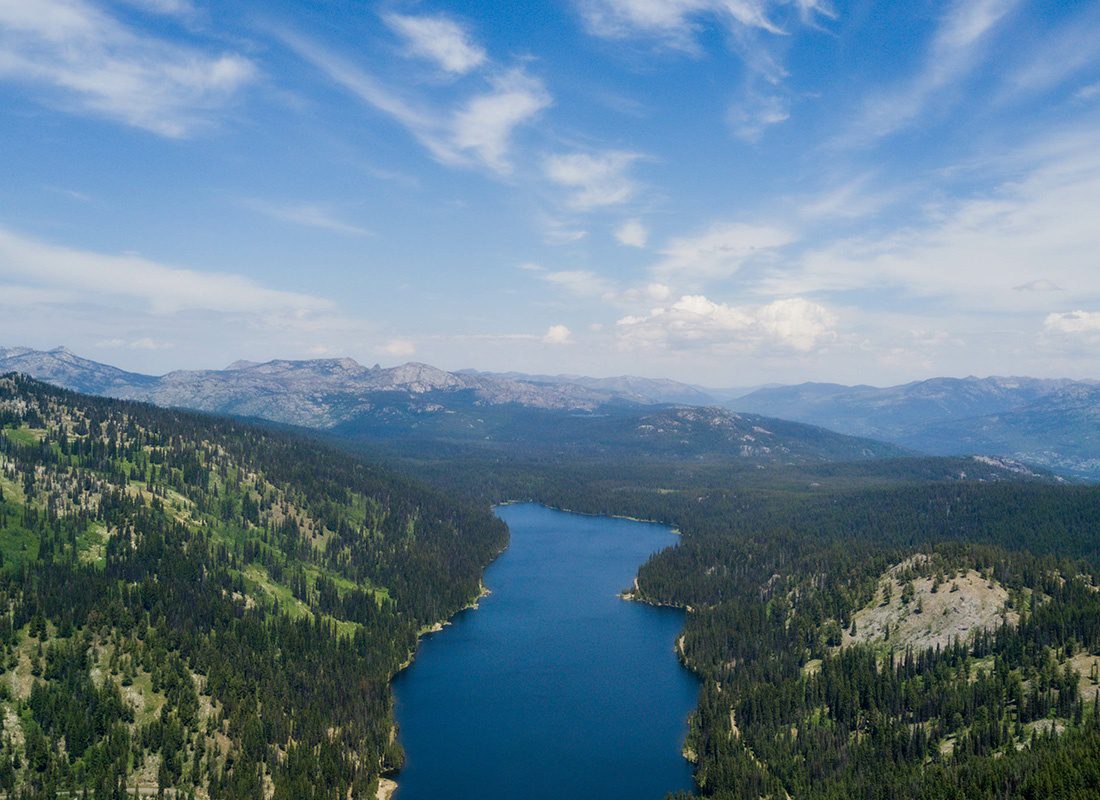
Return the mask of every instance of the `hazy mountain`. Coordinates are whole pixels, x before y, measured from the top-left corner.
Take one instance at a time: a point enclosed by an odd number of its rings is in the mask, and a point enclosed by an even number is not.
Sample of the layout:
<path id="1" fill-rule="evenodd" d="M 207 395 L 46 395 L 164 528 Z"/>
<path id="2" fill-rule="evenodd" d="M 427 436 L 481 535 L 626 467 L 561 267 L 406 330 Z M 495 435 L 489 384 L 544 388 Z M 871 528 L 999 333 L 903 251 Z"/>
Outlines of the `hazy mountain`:
<path id="1" fill-rule="evenodd" d="M 484 372 L 473 370 L 463 370 L 460 374 L 486 377 L 544 385 L 563 386 L 578 386 L 609 394 L 621 399 L 644 404 L 666 404 L 705 405 L 717 403 L 719 399 L 710 393 L 695 386 L 668 379 L 656 379 L 627 375 L 614 377 L 598 378 L 575 375 L 545 375 L 514 372 L 500 373 Z"/>
<path id="2" fill-rule="evenodd" d="M 46 351 L 39 351 L 24 347 L 0 348 L 0 373 L 20 372 L 50 383 L 84 393 L 106 395 L 134 390 L 153 385 L 157 379 L 79 357 L 62 347 Z"/>
<path id="3" fill-rule="evenodd" d="M 593 412 L 540 408 L 518 405 L 477 405 L 460 395 L 443 396 L 436 392 L 412 402 L 400 398 L 389 404 L 379 403 L 372 409 L 330 430 L 345 439 L 371 441 L 401 439 L 403 450 L 431 454 L 443 444 L 523 457 L 630 460 L 645 459 L 711 461 L 742 461 L 773 464 L 802 464 L 912 456 L 912 452 L 896 445 L 840 434 L 814 426 L 709 406 L 608 404 Z"/>
<path id="4" fill-rule="evenodd" d="M 429 393 L 468 394 L 480 405 L 510 404 L 564 410 L 591 410 L 612 402 L 636 402 L 624 394 L 566 383 L 551 384 L 445 371 L 425 364 L 410 363 L 390 368 L 366 367 L 351 359 L 275 360 L 264 363 L 238 361 L 221 370 L 180 370 L 158 377 L 132 373 L 75 356 L 64 348 L 47 351 L 15 348 L 0 350 L 0 372 L 21 372 L 51 383 L 82 392 L 235 415 L 259 417 L 308 427 L 327 428 L 376 408 L 380 394 L 384 403 L 392 403 L 396 394 L 413 402 Z"/>
<path id="5" fill-rule="evenodd" d="M 1100 479 L 1100 384 L 1062 379 L 1049 380 L 1014 377 L 966 378 L 939 378 L 886 388 L 813 383 L 762 389 L 727 404 L 734 409 L 760 412 L 818 425 L 853 435 L 868 436 L 934 454 L 981 453 L 1006 456 L 1072 474 Z"/>
<path id="6" fill-rule="evenodd" d="M 650 397 L 682 395 L 697 398 L 703 394 L 676 382 L 630 378 L 582 379 L 588 386 L 559 379 L 544 382 L 528 376 L 449 372 L 416 362 L 391 368 L 365 367 L 352 359 L 278 360 L 262 363 L 238 361 L 224 369 L 175 371 L 160 377 L 137 375 L 78 358 L 64 350 L 40 352 L 17 348 L 0 357 L 0 372 L 20 371 L 67 388 L 176 407 L 257 418 L 329 431 L 340 436 L 427 443 L 430 449 L 448 443 L 587 455 L 612 454 L 635 457 L 750 460 L 771 463 L 803 463 L 902 456 L 909 451 L 895 445 L 850 437 L 816 427 L 713 407 L 645 403 Z"/>

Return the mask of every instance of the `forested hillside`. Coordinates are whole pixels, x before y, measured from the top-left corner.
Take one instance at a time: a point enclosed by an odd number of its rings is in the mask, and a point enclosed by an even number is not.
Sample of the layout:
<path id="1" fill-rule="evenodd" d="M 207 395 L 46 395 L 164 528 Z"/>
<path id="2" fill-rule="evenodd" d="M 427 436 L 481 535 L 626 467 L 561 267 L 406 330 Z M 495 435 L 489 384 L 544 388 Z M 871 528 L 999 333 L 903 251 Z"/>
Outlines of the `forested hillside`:
<path id="1" fill-rule="evenodd" d="M 414 649 L 417 632 L 463 607 L 479 594 L 481 570 L 506 545 L 506 528 L 486 511 L 462 504 L 311 442 L 245 424 L 118 401 L 86 397 L 12 375 L 0 378 L 0 715 L 0 791 L 26 798 L 70 796 L 116 797 L 163 788 L 180 797 L 241 798 L 334 798 L 372 794 L 378 774 L 402 761 L 394 735 L 389 680 Z"/>
<path id="2" fill-rule="evenodd" d="M 586 512 L 634 515 L 671 522 L 684 533 L 680 544 L 660 552 L 641 568 L 630 598 L 689 609 L 679 654 L 704 682 L 699 707 L 692 719 L 687 751 L 694 760 L 700 795 L 716 798 L 930 798 L 1091 797 L 1100 792 L 1100 594 L 1095 576 L 1100 560 L 1100 490 L 988 473 L 979 480 L 964 475 L 966 463 L 952 458 L 735 474 L 723 470 L 586 465 L 568 470 L 545 465 L 497 466 L 496 490 Z"/>

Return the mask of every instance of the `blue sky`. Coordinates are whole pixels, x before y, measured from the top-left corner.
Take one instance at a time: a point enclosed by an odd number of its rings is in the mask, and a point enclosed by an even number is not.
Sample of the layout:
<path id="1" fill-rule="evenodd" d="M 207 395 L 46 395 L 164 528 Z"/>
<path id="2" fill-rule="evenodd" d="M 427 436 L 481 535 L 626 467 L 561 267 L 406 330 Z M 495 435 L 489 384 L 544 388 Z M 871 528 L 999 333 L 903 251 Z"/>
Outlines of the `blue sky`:
<path id="1" fill-rule="evenodd" d="M 1100 3 L 1009 0 L 898 3 L 749 0 L 561 0 L 557 2 L 199 2 L 195 0 L 0 0 L 0 344 L 68 347 L 86 356 L 145 371 L 221 366 L 232 360 L 350 355 L 365 363 L 421 360 L 449 368 L 667 376 L 714 386 L 817 380 L 885 384 L 945 373 L 1100 377 Z"/>

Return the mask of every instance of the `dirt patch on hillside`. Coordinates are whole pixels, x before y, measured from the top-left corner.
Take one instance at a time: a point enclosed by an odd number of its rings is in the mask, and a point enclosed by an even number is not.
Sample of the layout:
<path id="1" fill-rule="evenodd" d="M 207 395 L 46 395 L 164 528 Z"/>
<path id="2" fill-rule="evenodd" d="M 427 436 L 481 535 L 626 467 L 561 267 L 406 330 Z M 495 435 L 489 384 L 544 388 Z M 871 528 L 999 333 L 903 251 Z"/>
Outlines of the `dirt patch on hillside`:
<path id="1" fill-rule="evenodd" d="M 1009 596 L 1004 587 L 973 570 L 953 574 L 940 581 L 932 577 L 901 581 L 899 575 L 905 565 L 899 565 L 881 576 L 876 600 L 853 615 L 854 626 L 844 633 L 842 646 L 860 642 L 915 648 L 944 647 L 956 638 L 966 642 L 977 630 L 997 628 L 1004 622 L 1015 625 L 1019 618 L 1016 611 L 1007 607 Z"/>

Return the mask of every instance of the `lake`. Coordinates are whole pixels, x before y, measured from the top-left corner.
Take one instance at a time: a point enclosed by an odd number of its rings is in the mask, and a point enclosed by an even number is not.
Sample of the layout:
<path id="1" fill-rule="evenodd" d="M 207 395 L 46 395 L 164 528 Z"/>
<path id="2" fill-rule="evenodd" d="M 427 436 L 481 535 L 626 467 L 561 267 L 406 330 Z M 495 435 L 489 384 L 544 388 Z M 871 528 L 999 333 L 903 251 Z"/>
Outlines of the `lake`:
<path id="1" fill-rule="evenodd" d="M 444 630 L 423 639 L 413 664 L 395 678 L 396 718 L 407 759 L 394 800 L 496 800 L 581 798 L 658 800 L 670 791 L 692 789 L 691 767 L 681 754 L 689 714 L 697 700 L 698 682 L 677 660 L 673 647 L 683 625 L 683 611 L 624 601 L 616 595 L 631 586 L 636 570 L 652 553 L 677 542 L 667 525 L 571 514 L 532 504 L 515 504 L 495 509 L 511 530 L 510 548 L 486 571 L 485 582 L 492 594 L 482 599 L 479 609 L 462 612 Z"/>

